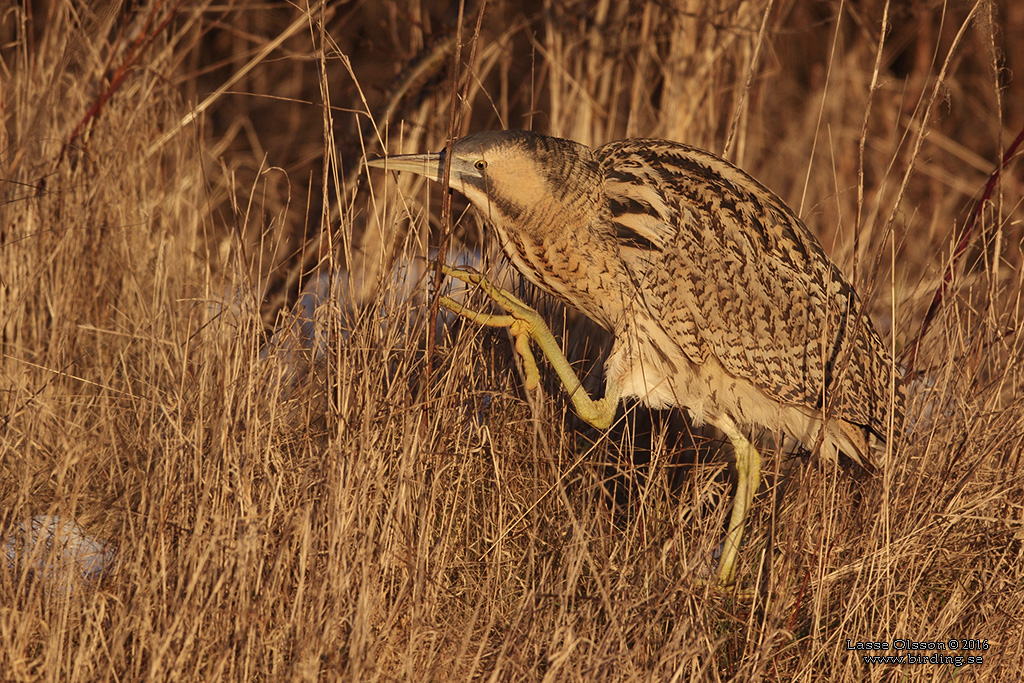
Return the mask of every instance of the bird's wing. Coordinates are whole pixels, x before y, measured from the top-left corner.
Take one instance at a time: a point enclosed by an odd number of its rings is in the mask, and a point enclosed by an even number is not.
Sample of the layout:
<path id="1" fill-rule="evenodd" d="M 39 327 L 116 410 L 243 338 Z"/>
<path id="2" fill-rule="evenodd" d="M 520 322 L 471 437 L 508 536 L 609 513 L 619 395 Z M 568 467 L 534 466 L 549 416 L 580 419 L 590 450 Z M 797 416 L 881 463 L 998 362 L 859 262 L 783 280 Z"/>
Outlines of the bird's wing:
<path id="1" fill-rule="evenodd" d="M 779 401 L 821 409 L 824 401 L 831 401 L 835 416 L 884 436 L 888 420 L 890 363 L 888 353 L 863 311 L 856 293 L 795 214 L 772 192 L 730 163 L 702 150 L 661 140 L 627 141 L 606 145 L 596 151 L 604 172 L 607 203 L 623 256 L 639 280 L 648 307 L 656 312 L 655 321 L 692 361 L 700 364 L 710 351 L 730 374 L 746 379 Z"/>

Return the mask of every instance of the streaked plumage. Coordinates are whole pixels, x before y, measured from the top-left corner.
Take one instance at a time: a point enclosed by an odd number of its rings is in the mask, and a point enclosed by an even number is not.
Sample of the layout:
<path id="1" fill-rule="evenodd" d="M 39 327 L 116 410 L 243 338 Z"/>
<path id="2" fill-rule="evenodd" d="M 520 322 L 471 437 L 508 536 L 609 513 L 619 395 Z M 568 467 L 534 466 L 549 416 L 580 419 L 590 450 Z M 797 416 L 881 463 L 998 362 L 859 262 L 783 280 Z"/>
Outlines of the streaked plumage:
<path id="1" fill-rule="evenodd" d="M 452 147 L 451 187 L 463 193 L 485 217 L 514 266 L 529 279 L 608 329 L 616 339 L 605 369 L 611 398 L 634 396 L 654 407 L 684 406 L 698 423 L 710 422 L 730 435 L 738 451 L 750 447 L 741 432 L 756 426 L 787 433 L 811 449 L 821 440 L 821 455 L 834 459 L 840 451 L 861 462 L 871 461 L 868 433 L 885 440 L 903 422 L 902 394 L 891 357 L 863 310 L 859 297 L 800 220 L 774 193 L 728 162 L 705 151 L 661 139 L 629 139 L 593 149 L 575 142 L 521 131 L 481 132 L 458 140 Z M 393 157 L 371 164 L 420 173 L 440 182 L 444 157 L 439 154 Z M 604 405 L 596 424 L 611 420 Z M 828 418 L 821 438 L 822 416 L 826 406 Z"/>

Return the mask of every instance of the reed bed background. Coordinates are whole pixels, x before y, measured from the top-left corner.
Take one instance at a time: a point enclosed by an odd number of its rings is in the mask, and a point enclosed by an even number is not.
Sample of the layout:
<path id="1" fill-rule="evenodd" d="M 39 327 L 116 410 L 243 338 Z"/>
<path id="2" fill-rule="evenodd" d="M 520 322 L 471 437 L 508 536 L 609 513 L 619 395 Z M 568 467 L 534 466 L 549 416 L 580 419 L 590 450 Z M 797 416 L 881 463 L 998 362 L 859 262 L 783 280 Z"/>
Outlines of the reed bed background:
<path id="1" fill-rule="evenodd" d="M 1013 0 L 946 3 L 825 0 L 467 3 L 402 0 L 317 4 L 38 0 L 4 8 L 0 14 L 0 538 L 0 679 L 7 680 L 917 680 L 1012 680 L 1024 669 L 1024 378 L 1021 374 L 1021 162 L 1013 155 L 981 202 L 986 183 L 1024 124 L 1024 5 Z M 665 136 L 724 153 L 793 205 L 868 302 L 873 321 L 906 363 L 945 275 L 953 273 L 908 375 L 908 434 L 873 476 L 779 451 L 772 453 L 740 557 L 741 595 L 708 585 L 731 500 L 726 455 L 716 434 L 689 429 L 683 417 L 630 406 L 623 426 L 604 436 L 581 427 L 550 376 L 536 395 L 525 393 L 505 334 L 433 317 L 429 260 L 440 252 L 500 272 L 501 262 L 473 213 L 456 196 L 450 225 L 442 220 L 438 189 L 364 169 L 366 155 L 440 149 L 451 134 L 499 127 L 528 128 L 593 144 L 628 136 Z M 846 641 L 947 641 L 952 638 L 984 641 L 980 663 L 869 664 Z M 525 288 L 564 337 L 570 357 L 597 367 L 607 342 L 596 329 Z"/>

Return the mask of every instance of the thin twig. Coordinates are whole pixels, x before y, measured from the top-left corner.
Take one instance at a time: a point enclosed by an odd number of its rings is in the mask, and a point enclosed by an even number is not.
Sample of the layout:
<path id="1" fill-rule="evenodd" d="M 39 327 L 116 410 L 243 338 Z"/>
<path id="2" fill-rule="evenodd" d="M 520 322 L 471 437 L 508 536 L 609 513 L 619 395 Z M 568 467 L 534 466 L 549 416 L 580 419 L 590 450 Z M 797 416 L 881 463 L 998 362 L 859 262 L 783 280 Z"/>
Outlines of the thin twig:
<path id="1" fill-rule="evenodd" d="M 904 357 L 903 362 L 906 368 L 906 375 L 910 376 L 913 371 L 920 345 L 930 327 L 951 283 L 954 272 L 970 243 L 985 205 L 990 198 L 1003 171 L 1024 141 L 1024 129 L 1022 129 L 1007 149 L 1000 162 L 990 175 L 982 195 L 978 200 L 951 258 L 943 278 L 934 295 L 918 333 Z"/>
<path id="2" fill-rule="evenodd" d="M 451 191 L 445 191 L 442 196 L 441 219 L 442 232 L 438 247 L 438 257 L 435 263 L 433 294 L 427 332 L 426 362 L 424 368 L 422 393 L 425 397 L 429 390 L 431 367 L 436 344 L 436 333 L 440 311 L 440 294 L 444 275 L 443 268 L 451 235 Z M 442 180 L 442 187 L 448 188 L 451 168 L 451 151 L 457 132 L 461 130 L 462 110 L 459 105 L 466 100 L 470 82 L 467 77 L 460 97 L 458 85 L 460 78 L 459 69 L 463 44 L 463 26 L 464 20 L 465 0 L 460 0 L 455 46 L 453 53 L 453 67 L 451 77 L 451 95 Z M 478 9 L 477 21 L 471 43 L 470 57 L 466 66 L 468 72 L 472 74 L 486 4 L 484 0 Z M 426 413 L 423 413 L 423 425 L 426 425 Z"/>
<path id="3" fill-rule="evenodd" d="M 143 51 L 167 26 L 184 0 L 177 0 L 173 7 L 171 7 L 163 21 L 150 32 L 150 28 L 163 4 L 162 2 L 155 3 L 146 19 L 143 29 L 129 47 L 126 55 L 111 77 L 108 85 L 95 99 L 82 118 L 72 131 L 62 148 L 57 161 L 58 166 L 63 162 L 69 149 L 73 146 L 88 124 L 99 117 L 105 105 L 116 93 L 124 82 L 131 69 L 137 62 Z"/>

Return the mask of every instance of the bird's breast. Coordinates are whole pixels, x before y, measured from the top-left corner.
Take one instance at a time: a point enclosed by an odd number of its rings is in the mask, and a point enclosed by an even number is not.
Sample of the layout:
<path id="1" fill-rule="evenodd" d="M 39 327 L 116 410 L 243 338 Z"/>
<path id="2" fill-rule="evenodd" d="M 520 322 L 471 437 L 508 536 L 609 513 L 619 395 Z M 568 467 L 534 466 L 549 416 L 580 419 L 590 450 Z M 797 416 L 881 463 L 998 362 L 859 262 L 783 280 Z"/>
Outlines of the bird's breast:
<path id="1" fill-rule="evenodd" d="M 492 221 L 492 225 L 504 251 L 516 269 L 538 286 L 607 329 L 613 329 L 622 313 L 621 295 L 618 290 L 622 281 L 623 267 L 621 261 L 612 250 L 593 234 L 589 227 L 577 220 L 553 213 L 544 221 L 538 221 L 529 229 L 523 229 L 524 223 L 516 223 L 514 228 L 504 221 Z"/>

